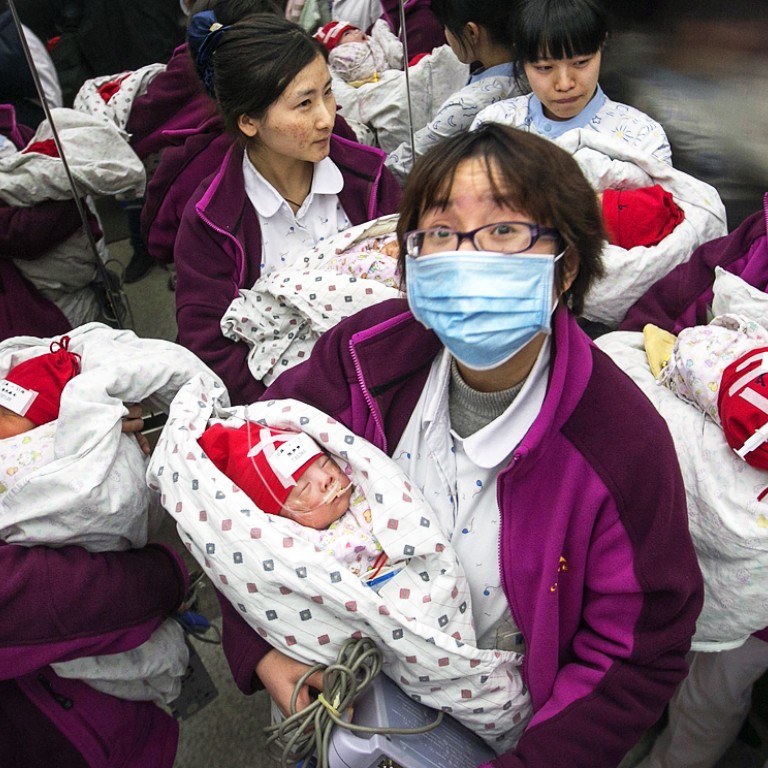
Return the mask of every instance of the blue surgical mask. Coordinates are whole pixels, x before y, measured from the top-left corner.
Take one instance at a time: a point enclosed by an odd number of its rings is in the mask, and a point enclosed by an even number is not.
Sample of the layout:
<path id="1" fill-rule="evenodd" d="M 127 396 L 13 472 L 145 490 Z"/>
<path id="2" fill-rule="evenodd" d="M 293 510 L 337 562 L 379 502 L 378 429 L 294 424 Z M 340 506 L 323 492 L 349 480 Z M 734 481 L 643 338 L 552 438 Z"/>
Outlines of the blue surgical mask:
<path id="1" fill-rule="evenodd" d="M 550 332 L 550 320 L 553 309 L 554 265 L 559 256 L 547 254 L 503 254 L 495 252 L 459 250 L 415 258 L 406 256 L 406 281 L 409 306 L 416 319 L 436 334 L 454 357 L 468 368 L 480 371 L 493 369 L 509 360 L 538 334 Z"/>

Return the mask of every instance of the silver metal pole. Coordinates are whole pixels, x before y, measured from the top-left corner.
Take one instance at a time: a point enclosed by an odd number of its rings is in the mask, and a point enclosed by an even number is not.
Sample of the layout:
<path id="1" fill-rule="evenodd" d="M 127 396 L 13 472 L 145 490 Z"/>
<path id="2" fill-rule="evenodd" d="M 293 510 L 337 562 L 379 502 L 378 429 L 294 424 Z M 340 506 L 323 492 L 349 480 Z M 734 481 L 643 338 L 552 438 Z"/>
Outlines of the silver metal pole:
<path id="1" fill-rule="evenodd" d="M 408 63 L 410 59 L 408 47 L 404 5 L 406 0 L 399 0 L 400 35 L 402 40 L 403 48 L 404 68 L 408 110 L 409 135 L 411 150 L 411 171 L 416 158 L 414 131 L 414 125 Z"/>
<path id="2" fill-rule="evenodd" d="M 104 290 L 114 321 L 119 329 L 123 327 L 120 315 L 118 298 L 114 294 L 112 283 L 113 278 L 102 261 L 93 233 L 89 225 L 84 203 L 66 159 L 65 151 L 57 130 L 28 44 L 23 29 L 22 24 L 15 5 L 15 0 L 7 0 L 17 30 L 25 57 L 32 75 L 38 97 L 51 128 L 52 136 L 64 168 L 82 224 L 83 230 L 90 248 L 93 252 L 99 275 L 104 285 Z"/>

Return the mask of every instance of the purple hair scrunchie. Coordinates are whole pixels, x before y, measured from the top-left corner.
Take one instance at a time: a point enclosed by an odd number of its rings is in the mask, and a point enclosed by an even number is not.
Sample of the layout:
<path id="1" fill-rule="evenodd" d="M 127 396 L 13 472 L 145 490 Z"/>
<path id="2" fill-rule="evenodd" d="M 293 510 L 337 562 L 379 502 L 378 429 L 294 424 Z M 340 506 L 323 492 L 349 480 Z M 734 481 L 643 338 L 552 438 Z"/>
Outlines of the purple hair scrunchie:
<path id="1" fill-rule="evenodd" d="M 221 34 L 232 27 L 219 24 L 213 10 L 198 12 L 191 18 L 187 32 L 188 45 L 193 56 L 196 70 L 204 85 L 207 92 L 211 97 L 215 97 L 213 61 L 213 55 L 220 41 Z"/>

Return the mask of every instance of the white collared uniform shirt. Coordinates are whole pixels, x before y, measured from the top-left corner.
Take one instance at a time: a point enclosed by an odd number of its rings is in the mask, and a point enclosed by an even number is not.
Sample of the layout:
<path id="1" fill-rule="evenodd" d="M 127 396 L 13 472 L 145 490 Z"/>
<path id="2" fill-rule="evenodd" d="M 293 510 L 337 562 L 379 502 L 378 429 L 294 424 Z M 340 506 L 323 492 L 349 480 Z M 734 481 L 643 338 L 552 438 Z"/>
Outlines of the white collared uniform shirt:
<path id="1" fill-rule="evenodd" d="M 351 223 L 337 198 L 344 184 L 342 173 L 329 157 L 315 164 L 312 182 L 309 193 L 296 214 L 285 200 L 251 163 L 246 152 L 243 161 L 245 191 L 257 214 L 262 234 L 261 274 L 292 266 L 320 241 L 349 227 Z"/>
<path id="2" fill-rule="evenodd" d="M 497 502 L 496 477 L 508 463 L 513 452 L 539 413 L 546 391 L 551 345 L 547 336 L 532 370 L 519 394 L 501 415 L 472 435 L 462 438 L 451 429 L 449 413 L 450 353 L 445 349 L 433 363 L 426 385 L 394 453 L 393 458 L 421 490 L 432 507 L 443 530 L 450 533 L 451 542 L 466 573 L 470 590 L 478 647 L 524 652 L 524 647 L 514 647 L 521 642 L 501 584 L 499 559 L 500 513 Z M 532 713 L 529 692 L 523 685 L 512 700 L 508 715 L 513 724 L 527 723 Z M 509 676 L 519 674 L 519 666 L 508 671 Z"/>

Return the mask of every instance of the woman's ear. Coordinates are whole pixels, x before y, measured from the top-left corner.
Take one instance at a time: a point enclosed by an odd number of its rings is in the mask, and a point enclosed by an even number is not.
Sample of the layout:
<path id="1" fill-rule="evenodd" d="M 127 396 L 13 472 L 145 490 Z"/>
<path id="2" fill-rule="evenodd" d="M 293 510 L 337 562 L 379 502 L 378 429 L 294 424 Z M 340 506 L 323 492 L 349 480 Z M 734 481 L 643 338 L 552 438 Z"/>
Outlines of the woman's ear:
<path id="1" fill-rule="evenodd" d="M 561 293 L 567 292 L 572 285 L 578 274 L 579 268 L 579 259 L 570 248 L 566 248 L 563 257 L 563 263 L 561 275 Z"/>
<path id="2" fill-rule="evenodd" d="M 475 49 L 480 41 L 482 31 L 480 27 L 477 23 L 471 21 L 466 23 L 464 30 L 463 41 L 464 39 L 465 44 L 473 49 Z"/>
<path id="3" fill-rule="evenodd" d="M 238 119 L 237 125 L 240 131 L 248 138 L 253 138 L 257 135 L 260 121 L 253 118 L 246 114 L 242 114 Z"/>

